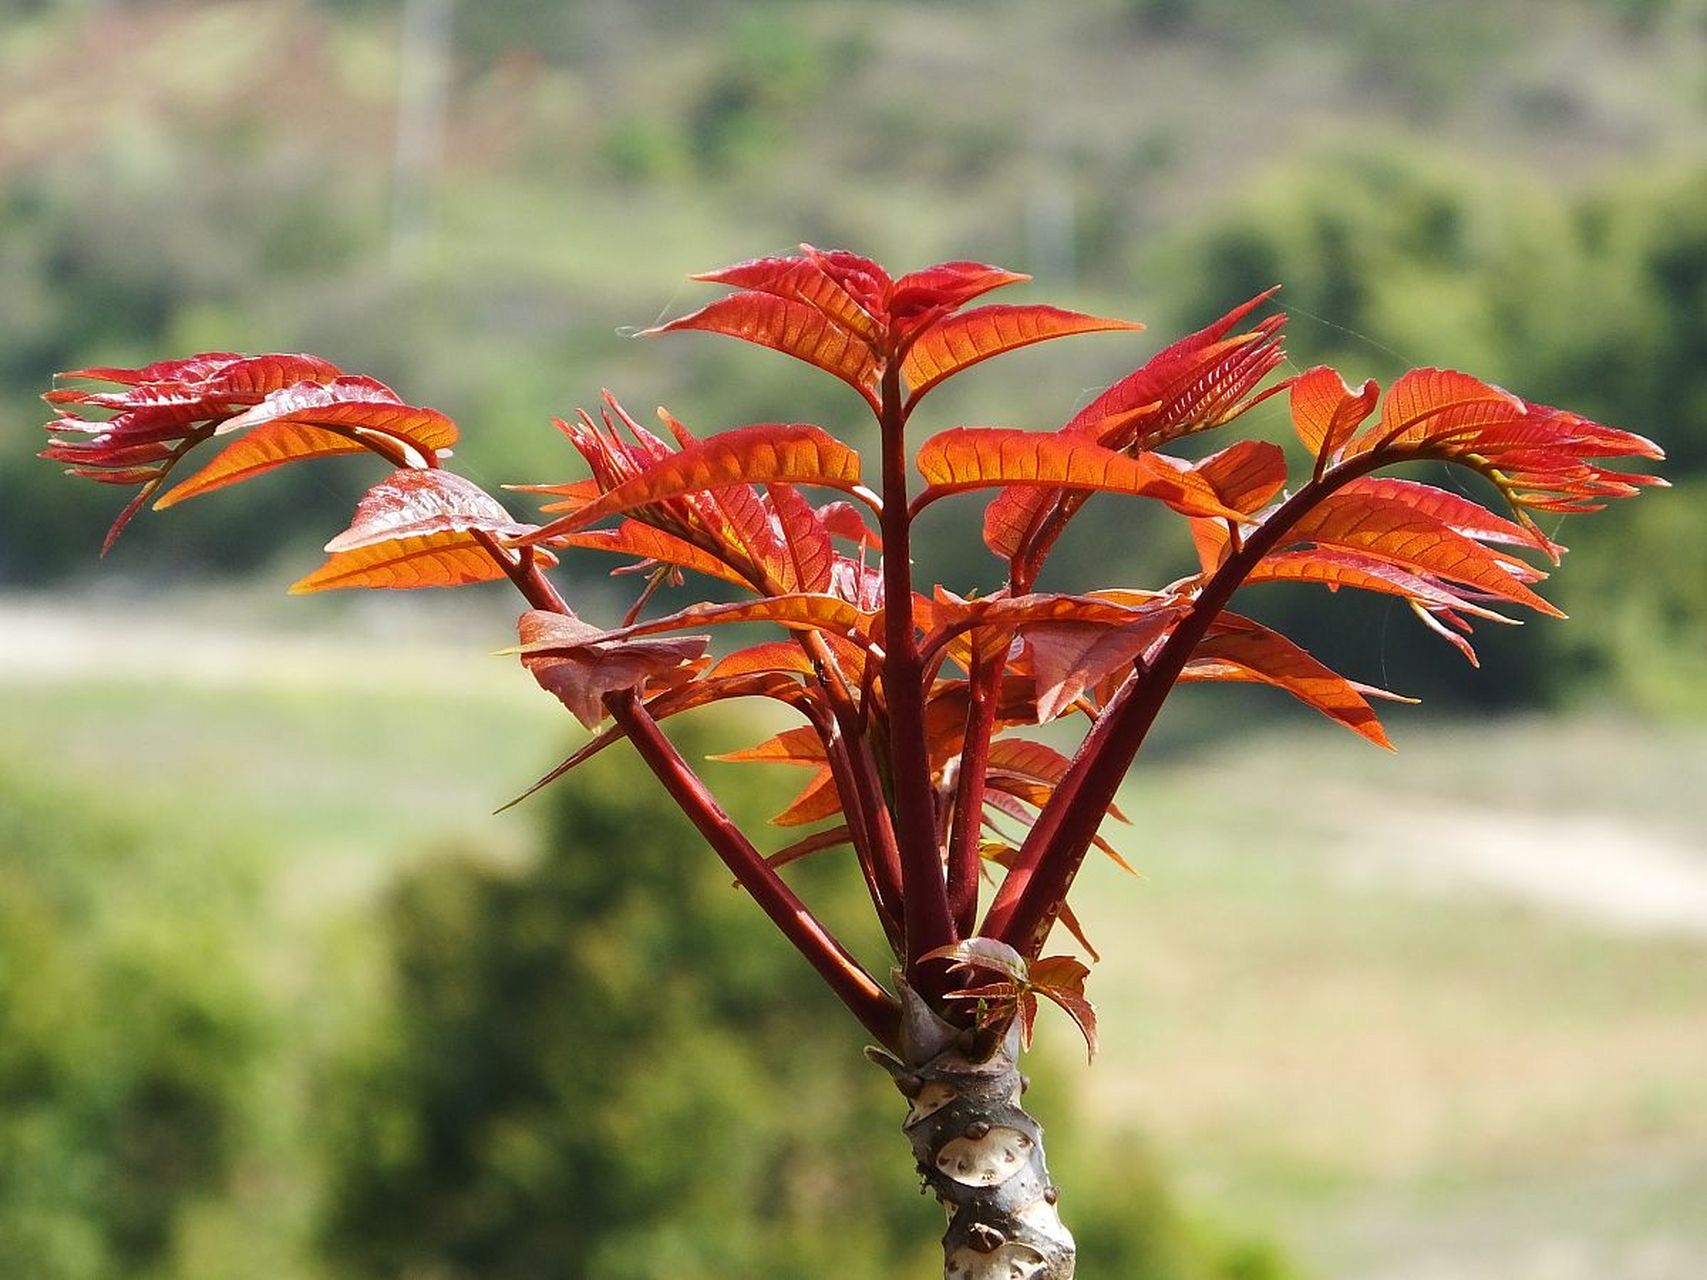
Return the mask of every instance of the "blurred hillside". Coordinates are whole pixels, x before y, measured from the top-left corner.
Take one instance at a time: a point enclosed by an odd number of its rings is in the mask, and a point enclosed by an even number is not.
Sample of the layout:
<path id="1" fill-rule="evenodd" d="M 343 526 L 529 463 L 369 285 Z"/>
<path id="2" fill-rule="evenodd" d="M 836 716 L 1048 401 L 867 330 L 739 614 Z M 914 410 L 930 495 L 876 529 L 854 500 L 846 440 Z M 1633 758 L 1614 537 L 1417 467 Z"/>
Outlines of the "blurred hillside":
<path id="1" fill-rule="evenodd" d="M 574 474 L 547 420 L 611 385 L 640 411 L 662 400 L 701 430 L 786 416 L 857 428 L 857 406 L 842 387 L 713 338 L 634 342 L 626 335 L 705 296 L 684 274 L 805 240 L 860 248 L 896 265 L 972 255 L 1033 271 L 1033 295 L 1147 320 L 1149 335 L 1081 340 L 1014 356 L 933 401 L 934 419 L 1050 426 L 1177 331 L 1278 280 L 1298 364 L 1331 357 L 1359 376 L 1450 362 L 1662 439 L 1685 477 L 1707 464 L 1707 10 L 1699 0 L 1454 0 L 1418 7 L 1359 0 L 1248 5 L 1228 0 L 1092 0 L 1086 3 L 494 3 L 262 0 L 233 3 L 12 3 L 0 35 L 0 413 L 0 584 L 43 586 L 89 573 L 93 532 L 115 496 L 64 483 L 28 456 L 52 370 L 209 348 L 313 350 L 384 379 L 463 422 L 465 467 L 488 484 Z M 1707 614 L 1698 483 L 1585 531 L 1559 592 L 1587 621 L 1490 649 L 1472 696 L 1494 702 L 1558 699 L 1580 675 L 1603 676 L 1668 706 L 1703 674 L 1687 640 Z M 120 574 L 254 572 L 285 545 L 295 565 L 341 523 L 364 478 L 310 467 L 134 527 L 113 560 Z M 1466 687 L 1453 663 L 1380 604 L 1313 635 L 1314 596 L 1273 606 L 1332 659 L 1382 648 L 1393 683 L 1430 694 Z M 1147 538 L 1142 516 L 1112 505 L 1059 558 L 1068 579 L 1092 547 L 1125 546 L 1132 581 L 1170 572 L 1187 549 Z M 936 538 L 945 579 L 983 582 L 993 570 L 964 526 Z"/>

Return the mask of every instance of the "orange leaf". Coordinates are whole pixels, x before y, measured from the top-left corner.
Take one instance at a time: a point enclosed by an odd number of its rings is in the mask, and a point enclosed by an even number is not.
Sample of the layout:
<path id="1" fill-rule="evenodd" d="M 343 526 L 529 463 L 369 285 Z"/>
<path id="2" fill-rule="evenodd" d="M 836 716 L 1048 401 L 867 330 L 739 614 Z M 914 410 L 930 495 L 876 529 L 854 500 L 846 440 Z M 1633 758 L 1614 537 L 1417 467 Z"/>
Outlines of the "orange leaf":
<path id="1" fill-rule="evenodd" d="M 1132 458 L 1075 437 L 1005 428 L 957 428 L 928 439 L 920 448 L 915 464 L 930 487 L 918 500 L 919 505 L 946 495 L 977 488 L 1017 485 L 1110 492 L 1156 498 L 1187 515 L 1243 518 L 1226 507 L 1203 479 L 1189 472 L 1181 472 L 1153 454 L 1141 453 Z"/>
<path id="2" fill-rule="evenodd" d="M 1374 380 L 1367 380 L 1355 393 L 1337 371 L 1327 366 L 1316 366 L 1293 378 L 1290 389 L 1291 418 L 1298 436 L 1314 457 L 1330 461 L 1375 408 L 1380 388 Z"/>
<path id="3" fill-rule="evenodd" d="M 909 403 L 917 403 L 932 387 L 966 368 L 1003 353 L 1054 338 L 1109 330 L 1142 330 L 1141 324 L 1097 317 L 1042 305 L 1020 306 L 990 305 L 949 317 L 931 326 L 910 346 L 902 366 L 902 375 L 911 390 Z"/>
<path id="4" fill-rule="evenodd" d="M 1456 532 L 1479 541 L 1528 547 L 1544 552 L 1557 565 L 1563 549 L 1535 530 L 1499 516 L 1475 501 L 1449 491 L 1415 481 L 1391 477 L 1366 477 L 1348 483 L 1341 488 L 1340 493 L 1364 494 L 1401 502 L 1412 509 L 1434 517 Z"/>
<path id="5" fill-rule="evenodd" d="M 1432 368 L 1417 368 L 1402 374 L 1388 390 L 1378 423 L 1347 447 L 1347 454 L 1360 453 L 1378 445 L 1397 449 L 1461 435 L 1492 425 L 1521 419 L 1527 411 L 1521 398 L 1462 372 Z"/>
<path id="6" fill-rule="evenodd" d="M 674 535 L 635 520 L 625 520 L 614 529 L 562 534 L 550 539 L 550 545 L 557 547 L 577 547 L 638 556 L 644 559 L 683 568 L 749 588 L 751 584 L 741 573 L 720 559 Z"/>
<path id="7" fill-rule="evenodd" d="M 835 554 L 829 531 L 817 512 L 793 485 L 772 484 L 767 486 L 768 512 L 778 530 L 790 572 L 779 576 L 787 589 L 821 593 L 830 587 Z"/>
<path id="8" fill-rule="evenodd" d="M 797 826 L 824 819 L 842 812 L 841 799 L 834 782 L 832 771 L 826 765 L 783 811 L 771 819 L 772 824 L 780 826 Z"/>
<path id="9" fill-rule="evenodd" d="M 711 756 L 711 759 L 722 762 L 759 762 L 797 765 L 815 768 L 823 767 L 827 759 L 825 747 L 816 730 L 808 725 L 783 731 L 752 747 Z"/>
<path id="10" fill-rule="evenodd" d="M 248 479 L 290 462 L 309 458 L 367 452 L 365 446 L 351 438 L 317 427 L 291 421 L 275 421 L 259 427 L 228 445 L 199 471 L 170 490 L 154 503 L 155 510 L 162 510 L 188 498 L 199 496 Z"/>
<path id="11" fill-rule="evenodd" d="M 858 454 L 817 427 L 802 423 L 741 427 L 698 442 L 666 456 L 573 513 L 542 528 L 528 540 L 543 541 L 562 533 L 576 532 L 605 517 L 680 496 L 753 483 L 813 484 L 853 491 L 859 487 L 860 471 Z"/>
<path id="12" fill-rule="evenodd" d="M 567 614 L 530 609 L 518 622 L 522 661 L 541 687 L 555 696 L 588 728 L 595 728 L 605 716 L 604 696 L 621 690 L 642 688 L 649 680 L 678 672 L 703 656 L 709 637 L 674 637 L 669 639 L 613 640 L 610 634 Z"/>
<path id="13" fill-rule="evenodd" d="M 447 532 L 390 540 L 332 554 L 320 568 L 293 584 L 289 590 L 294 594 L 348 588 L 401 589 L 454 586 L 503 578 L 503 570 L 469 533 Z"/>
<path id="14" fill-rule="evenodd" d="M 1259 563 L 1246 578 L 1247 584 L 1268 581 L 1314 582 L 1331 588 L 1350 587 L 1398 596 L 1430 608 L 1446 608 L 1505 623 L 1512 620 L 1467 599 L 1431 577 L 1415 573 L 1379 559 L 1327 548 L 1271 554 Z"/>
<path id="15" fill-rule="evenodd" d="M 436 469 L 400 469 L 371 488 L 359 503 L 351 526 L 325 546 L 328 552 L 344 552 L 404 538 L 417 538 L 445 533 L 485 532 L 501 538 L 517 537 L 533 530 L 534 526 L 514 521 L 503 507 L 471 481 L 454 473 Z"/>
<path id="16" fill-rule="evenodd" d="M 270 393 L 258 405 L 221 423 L 216 434 L 223 435 L 273 422 L 284 421 L 361 433 L 376 433 L 400 442 L 424 455 L 449 448 L 459 437 L 454 421 L 436 410 L 404 404 L 388 386 L 368 377 L 344 376 L 327 383 L 306 381 Z"/>
<path id="17" fill-rule="evenodd" d="M 793 672 L 808 675 L 814 674 L 814 665 L 798 643 L 792 640 L 778 640 L 758 644 L 729 654 L 718 660 L 707 674 L 707 678 L 741 675 L 757 672 Z"/>
<path id="18" fill-rule="evenodd" d="M 817 306 L 766 293 L 745 290 L 720 299 L 693 313 L 643 332 L 652 334 L 691 330 L 719 333 L 783 352 L 843 379 L 869 401 L 873 399 L 878 375 L 878 361 L 864 339 L 828 318 Z"/>
<path id="19" fill-rule="evenodd" d="M 817 262 L 808 257 L 779 257 L 755 259 L 690 277 L 696 281 L 728 285 L 734 288 L 769 294 L 807 304 L 823 313 L 829 320 L 873 345 L 881 336 L 877 321 L 843 286 L 831 279 Z"/>
<path id="20" fill-rule="evenodd" d="M 1243 513 L 1253 512 L 1268 501 L 1284 487 L 1288 476 L 1284 452 L 1276 444 L 1255 440 L 1242 440 L 1193 464 L 1191 470 L 1205 480 L 1228 508 Z"/>
<path id="21" fill-rule="evenodd" d="M 1180 679 L 1185 682 L 1208 681 L 1255 681 L 1274 685 L 1377 745 L 1393 749 L 1376 716 L 1357 685 L 1328 668 L 1284 636 L 1236 615 L 1223 614 L 1212 633 L 1200 642 Z"/>
<path id="22" fill-rule="evenodd" d="M 965 261 L 950 261 L 932 265 L 896 279 L 889 291 L 888 315 L 898 330 L 905 331 L 908 322 L 933 312 L 941 314 L 957 309 L 972 299 L 995 289 L 1029 281 L 1029 276 L 979 262 Z"/>
<path id="23" fill-rule="evenodd" d="M 1464 584 L 1555 617 L 1564 616 L 1555 607 L 1524 585 L 1518 576 L 1539 577 L 1539 572 L 1503 559 L 1475 541 L 1452 530 L 1438 518 L 1402 500 L 1380 494 L 1356 491 L 1332 494 L 1305 514 L 1287 537 L 1292 540 L 1306 540 L 1339 547 Z"/>

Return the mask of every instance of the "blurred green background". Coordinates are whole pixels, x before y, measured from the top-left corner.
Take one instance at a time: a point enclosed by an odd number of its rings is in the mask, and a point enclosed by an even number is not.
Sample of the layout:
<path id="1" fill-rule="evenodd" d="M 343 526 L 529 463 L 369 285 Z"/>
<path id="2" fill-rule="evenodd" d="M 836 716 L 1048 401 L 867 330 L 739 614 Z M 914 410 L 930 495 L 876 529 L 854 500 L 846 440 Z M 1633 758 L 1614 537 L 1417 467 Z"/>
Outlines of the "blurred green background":
<path id="1" fill-rule="evenodd" d="M 892 1090 L 857 1055 L 861 1039 L 619 754 L 538 802 L 488 818 L 578 736 L 496 649 L 515 607 L 501 596 L 280 600 L 374 475 L 359 464 L 310 465 L 134 525 L 105 563 L 93 556 L 116 497 L 32 459 L 51 372 L 213 348 L 316 351 L 460 419 L 463 468 L 487 486 L 579 474 L 548 421 L 612 386 L 639 413 L 662 400 L 699 431 L 787 417 L 862 432 L 852 393 L 783 359 L 703 336 L 637 342 L 632 332 L 710 296 L 684 275 L 805 241 L 866 251 L 895 268 L 973 256 L 1034 273 L 1027 296 L 1146 321 L 1151 331 L 1022 351 L 932 396 L 931 420 L 1050 427 L 1173 336 L 1278 281 L 1294 360 L 1384 378 L 1411 364 L 1454 365 L 1661 440 L 1674 489 L 1558 531 L 1573 550 L 1550 593 L 1573 620 L 1485 630 L 1479 673 L 1387 604 L 1278 590 L 1259 609 L 1342 670 L 1429 700 L 1388 718 L 1401 754 L 1386 758 L 1266 696 L 1186 690 L 1130 788 L 1124 846 L 1145 878 L 1091 869 L 1080 913 L 1107 957 L 1092 975 L 1107 1047 L 1087 1073 L 1064 1024 L 1047 1023 L 1036 1075 L 1085 1276 L 1159 1280 L 1699 1280 L 1707 1264 L 1707 616 L 1707 5 L 1701 0 L 1087 0 L 1083 3 L 429 0 L 0 4 L 0 935 L 0 1276 L 48 1280 L 546 1280 L 931 1275 L 937 1213 L 915 1194 Z M 1092 506 L 1058 554 L 1057 586 L 1166 581 L 1191 555 L 1177 529 L 1127 505 Z M 939 508 L 922 572 L 960 587 L 996 582 L 973 528 Z M 802 888 L 871 952 L 845 865 L 801 867 Z M 714 764 L 707 777 L 759 826 L 788 781 Z M 603 617 L 622 600 L 593 559 L 565 564 L 576 605 Z M 695 754 L 756 740 L 766 726 L 725 717 L 683 726 Z M 1285 407 L 1272 401 L 1250 420 L 1278 440 Z"/>

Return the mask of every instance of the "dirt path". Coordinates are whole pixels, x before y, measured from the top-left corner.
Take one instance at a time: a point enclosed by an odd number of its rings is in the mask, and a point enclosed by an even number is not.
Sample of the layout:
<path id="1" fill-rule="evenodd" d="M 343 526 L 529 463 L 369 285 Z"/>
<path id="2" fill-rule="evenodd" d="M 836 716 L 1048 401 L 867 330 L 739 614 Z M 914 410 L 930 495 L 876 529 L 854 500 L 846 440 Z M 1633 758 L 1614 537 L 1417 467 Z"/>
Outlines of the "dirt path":
<path id="1" fill-rule="evenodd" d="M 1508 897 L 1612 930 L 1632 933 L 1707 936 L 1707 825 L 1698 841 L 1688 842 L 1611 817 L 1561 818 L 1536 813 L 1463 808 L 1392 815 L 1347 841 L 1357 862 L 1423 891 L 1472 891 Z"/>

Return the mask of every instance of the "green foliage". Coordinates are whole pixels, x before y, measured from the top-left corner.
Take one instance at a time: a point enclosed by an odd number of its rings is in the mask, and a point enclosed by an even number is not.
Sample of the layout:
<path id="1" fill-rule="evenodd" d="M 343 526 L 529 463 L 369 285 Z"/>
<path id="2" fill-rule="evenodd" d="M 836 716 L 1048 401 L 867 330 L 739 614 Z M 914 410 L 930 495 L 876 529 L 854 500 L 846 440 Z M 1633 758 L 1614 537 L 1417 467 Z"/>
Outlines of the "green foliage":
<path id="1" fill-rule="evenodd" d="M 89 812 L 89 798 L 23 781 L 0 775 L 0 1274 L 43 1280 L 124 1280 L 146 1274 L 169 1274 L 184 1217 L 202 1200 L 219 1194 L 249 1138 L 257 1071 L 272 1042 L 238 938 L 247 894 L 239 872 L 165 867 L 144 856 L 147 847 L 123 816 Z"/>
<path id="2" fill-rule="evenodd" d="M 361 1276 L 432 1275 L 500 1280 L 653 1280 L 660 1277 L 888 1277 L 932 1271 L 937 1214 L 907 1171 L 900 1098 L 859 1053 L 860 1036 L 810 972 L 769 929 L 680 817 L 662 814 L 638 762 L 612 751 L 557 791 L 549 849 L 535 866 L 506 872 L 470 859 L 443 860 L 406 879 L 392 899 L 389 929 L 394 958 L 394 1016 L 341 1089 L 329 1234 L 333 1255 Z M 1186 1223 L 1142 1150 L 1131 1144 L 1089 1147 L 1064 1123 L 1051 1129 L 1052 1162 L 1067 1193 L 1063 1206 L 1085 1241 L 1085 1273 L 1141 1280 L 1278 1280 L 1288 1274 L 1259 1247 L 1227 1243 Z M 832 916 L 854 913 L 856 892 L 830 854 L 823 865 L 799 867 L 805 891 Z M 775 797 L 736 793 L 736 814 L 760 813 Z M 1054 1117 L 1072 1111 L 1062 1099 L 1040 1104 Z"/>

